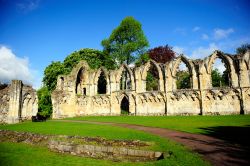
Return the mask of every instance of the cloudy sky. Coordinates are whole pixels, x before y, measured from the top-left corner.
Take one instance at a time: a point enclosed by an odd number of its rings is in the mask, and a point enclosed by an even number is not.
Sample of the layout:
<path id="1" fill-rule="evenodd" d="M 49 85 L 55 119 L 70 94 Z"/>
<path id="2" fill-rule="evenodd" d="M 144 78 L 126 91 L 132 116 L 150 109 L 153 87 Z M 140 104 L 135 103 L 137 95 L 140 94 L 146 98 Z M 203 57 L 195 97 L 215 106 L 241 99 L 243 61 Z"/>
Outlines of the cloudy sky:
<path id="1" fill-rule="evenodd" d="M 183 53 L 190 58 L 202 58 L 211 54 L 214 50 L 218 49 L 228 53 L 234 54 L 237 47 L 244 43 L 250 43 L 250 13 L 248 9 L 250 5 L 248 0 L 173 0 L 77 0 L 0 0 L 0 82 L 7 82 L 12 79 L 22 79 L 26 83 L 30 84 L 38 88 L 41 84 L 44 68 L 53 61 L 61 61 L 72 52 L 84 48 L 93 48 L 102 50 L 101 44 L 101 40 L 108 37 L 114 28 L 118 26 L 122 19 L 127 16 L 133 16 L 142 24 L 144 32 L 148 39 L 150 44 L 150 48 L 167 44 L 173 47 L 176 52 Z"/>

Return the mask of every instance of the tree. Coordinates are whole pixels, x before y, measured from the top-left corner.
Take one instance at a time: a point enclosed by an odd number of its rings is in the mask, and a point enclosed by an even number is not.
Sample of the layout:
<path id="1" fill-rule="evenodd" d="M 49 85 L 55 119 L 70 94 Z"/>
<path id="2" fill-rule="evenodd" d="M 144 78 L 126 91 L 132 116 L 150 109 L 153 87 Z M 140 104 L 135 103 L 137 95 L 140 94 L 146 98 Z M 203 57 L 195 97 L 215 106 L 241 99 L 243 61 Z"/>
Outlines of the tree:
<path id="1" fill-rule="evenodd" d="M 241 46 L 236 49 L 236 53 L 239 54 L 245 54 L 247 50 L 250 50 L 250 44 L 248 43 L 244 44 L 241 45 Z"/>
<path id="2" fill-rule="evenodd" d="M 149 46 L 148 42 L 142 30 L 142 27 L 140 23 L 132 17 L 126 17 L 117 28 L 112 31 L 112 33 L 108 39 L 104 39 L 101 43 L 104 49 L 103 51 L 108 54 L 115 60 L 118 65 L 124 63 L 129 64 L 139 57 L 137 56 L 144 53 L 146 48 Z"/>
<path id="3" fill-rule="evenodd" d="M 64 69 L 64 64 L 58 61 L 57 62 L 53 62 L 48 66 L 46 68 L 44 72 L 44 76 L 43 81 L 44 84 L 48 89 L 50 91 L 54 90 L 56 86 L 57 82 L 57 77 L 62 74 L 65 74 L 66 72 L 65 67 Z"/>
<path id="4" fill-rule="evenodd" d="M 63 64 L 68 74 L 81 60 L 85 60 L 92 69 L 96 69 L 102 66 L 104 66 L 108 69 L 113 69 L 115 68 L 115 64 L 111 57 L 109 55 L 105 54 L 101 51 L 93 49 L 86 48 L 78 51 L 73 52 L 73 53 L 66 57 Z"/>
<path id="5" fill-rule="evenodd" d="M 177 89 L 187 89 L 191 88 L 190 77 L 190 73 L 187 71 L 178 71 L 176 74 L 177 79 L 176 81 Z"/>
<path id="6" fill-rule="evenodd" d="M 165 63 L 169 61 L 170 61 L 175 58 L 175 53 L 170 46 L 166 45 L 167 46 L 162 46 L 156 47 L 154 48 L 149 50 L 148 52 L 149 58 L 154 60 L 155 61 L 159 63 Z"/>
<path id="7" fill-rule="evenodd" d="M 228 86 L 230 85 L 229 81 L 229 77 L 228 72 L 229 71 L 225 70 L 222 75 L 217 68 L 213 70 L 212 71 L 211 75 L 212 79 L 212 86 L 215 87 L 223 87 Z"/>
<path id="8" fill-rule="evenodd" d="M 38 99 L 38 114 L 42 116 L 47 118 L 50 117 L 51 113 L 52 113 L 52 109 L 51 94 L 47 87 L 45 86 L 41 88 L 37 91 Z"/>

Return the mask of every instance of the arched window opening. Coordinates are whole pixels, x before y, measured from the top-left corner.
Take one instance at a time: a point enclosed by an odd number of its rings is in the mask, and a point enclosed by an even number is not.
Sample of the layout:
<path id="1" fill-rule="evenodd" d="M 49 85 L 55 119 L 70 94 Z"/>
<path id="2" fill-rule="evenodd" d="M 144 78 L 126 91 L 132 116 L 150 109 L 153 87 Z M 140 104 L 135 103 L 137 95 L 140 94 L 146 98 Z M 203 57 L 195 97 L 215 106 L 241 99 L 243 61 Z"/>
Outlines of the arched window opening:
<path id="1" fill-rule="evenodd" d="M 104 72 L 102 71 L 99 77 L 98 82 L 98 92 L 97 90 L 98 94 L 106 94 L 107 90 L 106 91 L 107 86 L 107 82 Z"/>
<path id="2" fill-rule="evenodd" d="M 191 87 L 191 75 L 189 70 L 187 66 L 184 62 L 181 62 L 177 69 L 175 70 L 177 70 L 176 73 L 176 85 L 177 89 L 190 89 Z"/>
<path id="3" fill-rule="evenodd" d="M 148 71 L 147 70 L 146 85 L 146 91 L 155 91 L 159 90 L 159 74 L 157 69 L 155 65 L 151 65 Z"/>
<path id="4" fill-rule="evenodd" d="M 129 113 L 129 101 L 127 97 L 125 96 L 124 96 L 121 102 L 120 109 L 121 107 L 121 115 L 128 115 Z"/>
<path id="5" fill-rule="evenodd" d="M 84 79 L 83 81 L 84 74 L 83 76 L 84 70 L 85 69 L 81 68 L 78 73 L 77 75 L 76 84 L 76 94 L 82 94 L 82 86 Z"/>
<path id="6" fill-rule="evenodd" d="M 62 77 L 60 77 L 60 86 L 61 90 L 63 90 L 64 84 L 64 78 Z"/>
<path id="7" fill-rule="evenodd" d="M 83 94 L 86 95 L 86 88 L 83 88 Z"/>
<path id="8" fill-rule="evenodd" d="M 131 90 L 132 88 L 131 83 L 131 79 L 128 71 L 127 70 L 123 70 L 121 74 L 120 83 L 120 90 Z"/>
<path id="9" fill-rule="evenodd" d="M 230 77 L 229 73 L 230 74 L 226 64 L 222 59 L 218 58 L 217 58 L 214 63 L 212 69 L 211 73 L 212 87 L 226 87 L 230 86 Z"/>

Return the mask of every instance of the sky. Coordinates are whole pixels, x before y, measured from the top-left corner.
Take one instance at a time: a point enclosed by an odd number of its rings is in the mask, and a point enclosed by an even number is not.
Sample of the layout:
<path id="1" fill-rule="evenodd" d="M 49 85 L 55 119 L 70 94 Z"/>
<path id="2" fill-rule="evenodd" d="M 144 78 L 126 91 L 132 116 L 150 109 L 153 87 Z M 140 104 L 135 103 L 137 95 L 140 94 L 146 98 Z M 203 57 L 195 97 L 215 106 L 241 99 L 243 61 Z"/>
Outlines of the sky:
<path id="1" fill-rule="evenodd" d="M 12 79 L 20 79 L 36 88 L 41 86 L 44 69 L 53 61 L 63 61 L 65 57 L 74 51 L 84 48 L 92 48 L 102 50 L 101 41 L 109 36 L 125 17 L 132 16 L 141 23 L 144 32 L 149 42 L 151 48 L 168 44 L 178 53 L 182 53 L 189 58 L 194 59 L 201 59 L 206 56 L 211 55 L 214 50 L 220 50 L 226 53 L 235 54 L 235 49 L 245 43 L 250 43 L 250 13 L 249 11 L 250 1 L 246 0 L 142 0 L 36 0 L 0 0 L 0 82 L 8 82 Z"/>

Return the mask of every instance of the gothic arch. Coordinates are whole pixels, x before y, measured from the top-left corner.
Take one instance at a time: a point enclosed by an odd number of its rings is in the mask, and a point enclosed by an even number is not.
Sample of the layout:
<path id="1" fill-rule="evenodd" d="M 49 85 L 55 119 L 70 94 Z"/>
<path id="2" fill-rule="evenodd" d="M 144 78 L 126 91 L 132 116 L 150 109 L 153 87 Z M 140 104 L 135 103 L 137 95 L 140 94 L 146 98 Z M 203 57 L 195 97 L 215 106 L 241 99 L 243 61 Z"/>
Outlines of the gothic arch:
<path id="1" fill-rule="evenodd" d="M 110 93 L 109 92 L 109 87 L 110 83 L 108 71 L 107 72 L 106 68 L 102 67 L 98 69 L 95 74 L 93 82 L 95 87 L 95 94 L 97 94 L 98 88 L 98 81 L 101 74 L 104 73 L 104 75 L 106 82 L 106 94 Z"/>
<path id="2" fill-rule="evenodd" d="M 180 55 L 182 56 L 177 57 L 172 67 L 171 73 L 173 78 L 175 78 L 176 77 L 177 69 L 180 65 L 182 62 L 187 66 L 190 76 L 191 89 L 198 89 L 198 83 L 197 72 L 196 72 L 194 64 L 190 60 L 185 57 L 186 56 Z M 176 81 L 177 80 L 175 80 L 174 85 Z M 177 88 L 172 88 L 175 89 Z"/>
<path id="3" fill-rule="evenodd" d="M 143 70 L 142 71 L 142 77 L 141 75 L 142 80 L 146 81 L 147 73 L 151 66 L 151 65 L 155 66 L 155 67 L 157 70 L 159 80 L 158 81 L 158 87 L 159 85 L 158 90 L 160 91 L 164 91 L 164 87 L 163 80 L 164 82 L 163 78 L 163 74 L 161 68 L 158 63 L 157 63 L 153 60 L 149 60 L 144 66 Z M 146 84 L 145 85 L 146 87 Z"/>
<path id="4" fill-rule="evenodd" d="M 190 74 L 191 74 L 191 76 L 196 74 L 194 69 L 194 65 L 185 57 L 182 55 L 178 57 L 177 58 L 173 66 L 172 71 L 172 76 L 175 77 L 177 70 L 177 69 L 182 62 L 186 65 L 188 69 Z"/>
<path id="5" fill-rule="evenodd" d="M 129 74 L 131 82 L 131 90 L 135 90 L 135 85 L 133 73 L 129 67 L 125 64 L 122 64 L 118 70 L 118 72 L 116 76 L 116 83 L 120 83 L 120 79 L 123 71 L 126 70 Z"/>
<path id="6" fill-rule="evenodd" d="M 229 79 L 230 83 L 229 86 L 237 87 L 238 85 L 238 77 L 236 73 L 235 64 L 233 63 L 235 63 L 232 58 L 228 55 L 223 54 L 222 52 L 216 51 L 209 57 L 208 58 L 208 62 L 206 66 L 207 72 L 210 76 L 211 75 L 212 69 L 214 63 L 217 58 L 221 59 L 225 64 L 226 69 L 227 69 L 230 74 L 229 75 Z"/>
<path id="7" fill-rule="evenodd" d="M 75 94 L 79 93 L 77 91 L 78 82 L 76 81 L 78 81 L 78 77 L 80 73 L 80 72 L 84 71 L 82 72 L 86 72 L 86 74 L 84 74 L 85 85 L 86 84 L 89 82 L 88 79 L 88 73 L 87 75 L 89 68 L 89 67 L 87 63 L 88 62 L 82 61 L 81 60 L 71 72 L 71 77 L 73 77 L 73 81 L 72 82 L 74 86 L 74 90 Z"/>

